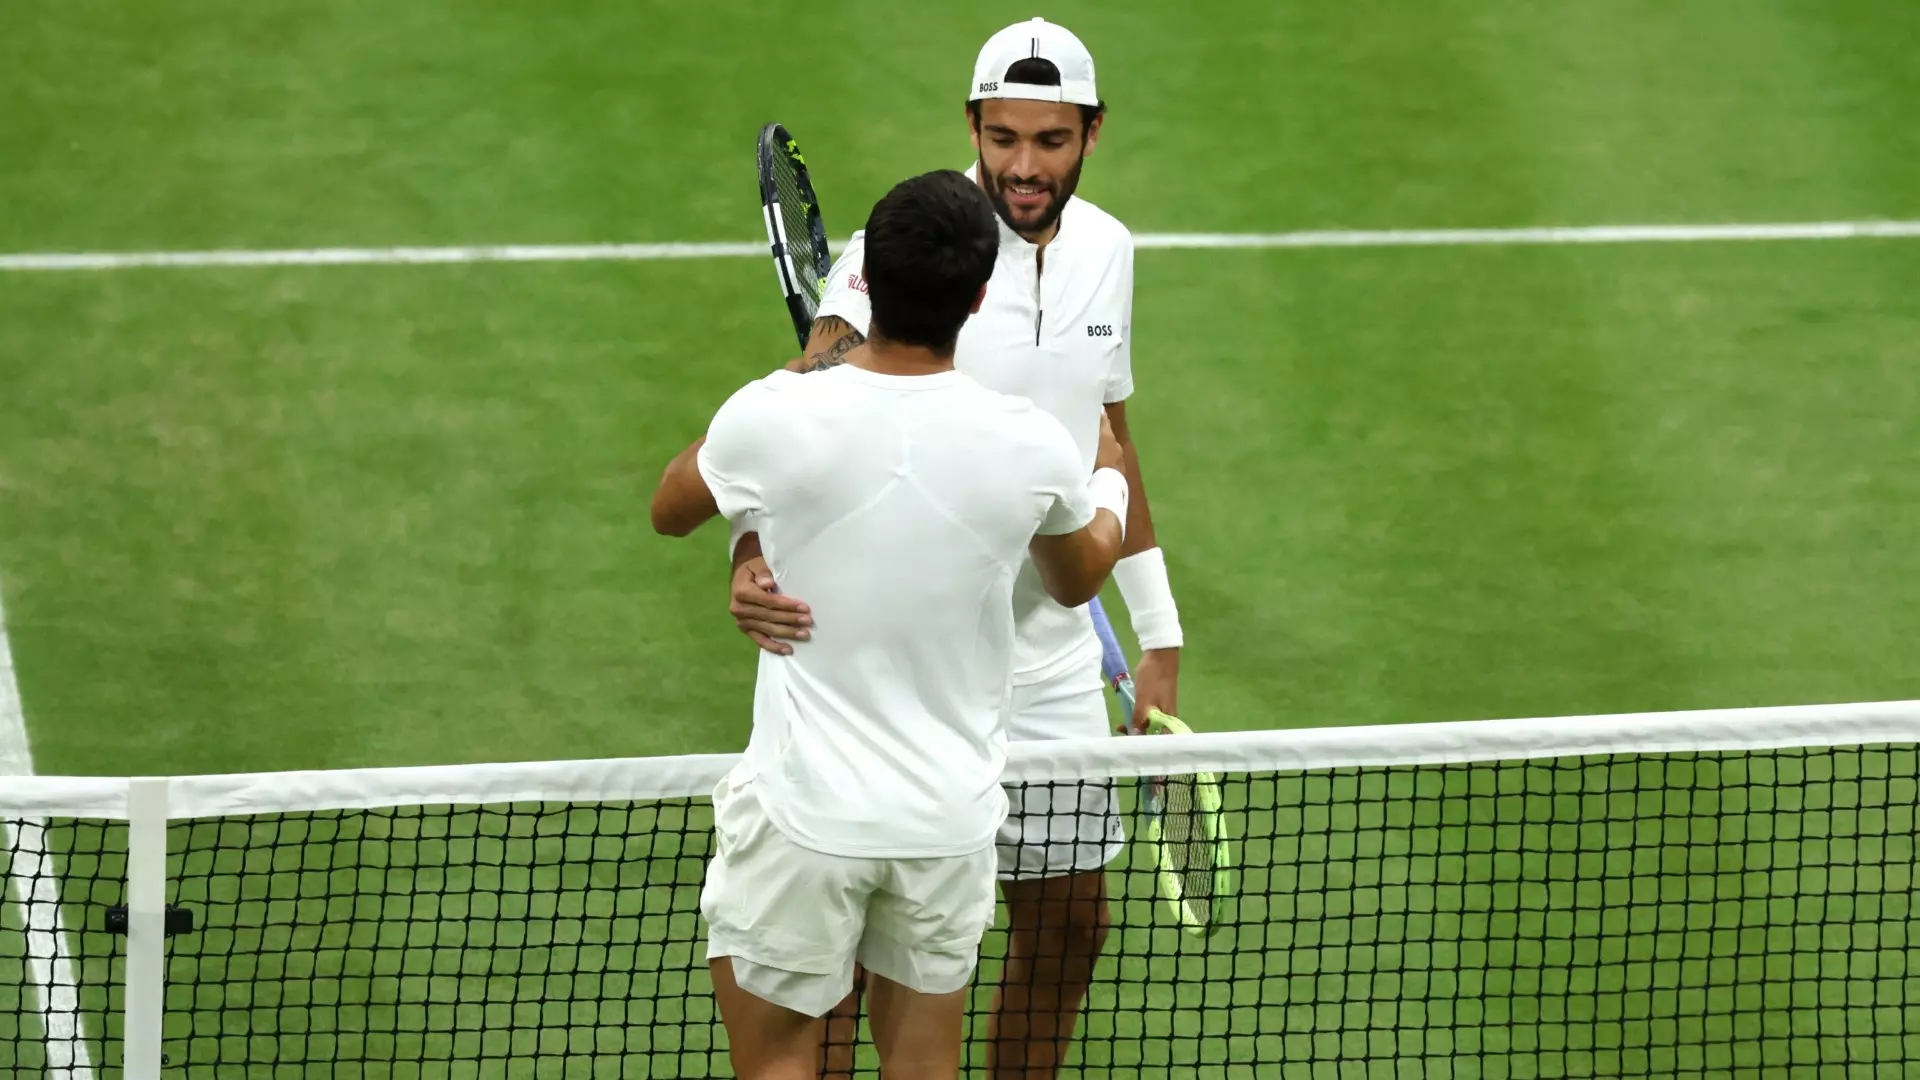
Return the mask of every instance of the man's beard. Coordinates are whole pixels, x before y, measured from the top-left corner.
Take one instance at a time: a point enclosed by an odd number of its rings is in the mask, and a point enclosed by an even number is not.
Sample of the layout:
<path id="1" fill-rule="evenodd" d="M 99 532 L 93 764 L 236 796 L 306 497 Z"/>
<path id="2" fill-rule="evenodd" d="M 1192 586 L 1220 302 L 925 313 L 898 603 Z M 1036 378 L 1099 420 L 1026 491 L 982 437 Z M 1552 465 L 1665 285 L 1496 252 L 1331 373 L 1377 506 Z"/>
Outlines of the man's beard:
<path id="1" fill-rule="evenodd" d="M 984 188 L 997 214 L 1013 230 L 1024 235 L 1045 233 L 1053 227 L 1076 190 L 1084 163 L 1084 157 L 1077 161 L 1070 172 L 1058 186 L 1047 184 L 1048 192 L 1052 197 L 1034 223 L 1025 225 L 1017 223 L 1012 210 L 1005 197 L 1003 188 L 1010 180 L 990 172 L 983 159 L 979 160 L 979 173 L 986 181 Z"/>

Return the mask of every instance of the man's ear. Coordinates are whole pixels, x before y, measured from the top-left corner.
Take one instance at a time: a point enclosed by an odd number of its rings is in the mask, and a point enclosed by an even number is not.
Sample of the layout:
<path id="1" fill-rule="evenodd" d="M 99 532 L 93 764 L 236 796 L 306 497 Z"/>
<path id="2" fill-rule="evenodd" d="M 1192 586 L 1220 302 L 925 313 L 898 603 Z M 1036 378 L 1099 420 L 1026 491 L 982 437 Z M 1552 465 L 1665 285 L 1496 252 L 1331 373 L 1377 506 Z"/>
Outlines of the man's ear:
<path id="1" fill-rule="evenodd" d="M 971 305 L 969 312 L 971 314 L 978 314 L 982 307 L 987 293 L 987 285 L 982 285 Z"/>

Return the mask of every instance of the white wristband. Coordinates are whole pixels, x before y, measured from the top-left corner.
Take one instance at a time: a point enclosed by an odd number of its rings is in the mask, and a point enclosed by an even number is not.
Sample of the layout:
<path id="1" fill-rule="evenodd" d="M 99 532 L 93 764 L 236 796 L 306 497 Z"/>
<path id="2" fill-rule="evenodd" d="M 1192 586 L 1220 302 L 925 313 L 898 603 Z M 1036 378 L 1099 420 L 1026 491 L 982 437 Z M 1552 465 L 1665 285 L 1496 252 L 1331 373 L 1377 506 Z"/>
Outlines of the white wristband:
<path id="1" fill-rule="evenodd" d="M 1112 468 L 1097 469 L 1088 483 L 1095 509 L 1106 509 L 1114 513 L 1119 520 L 1123 542 L 1126 526 L 1130 489 L 1123 474 Z"/>
<path id="2" fill-rule="evenodd" d="M 1171 590 L 1162 548 L 1155 547 L 1120 560 L 1113 569 L 1112 578 L 1118 585 L 1131 617 L 1132 624 L 1142 650 L 1182 647 L 1183 637 L 1178 612 Z"/>

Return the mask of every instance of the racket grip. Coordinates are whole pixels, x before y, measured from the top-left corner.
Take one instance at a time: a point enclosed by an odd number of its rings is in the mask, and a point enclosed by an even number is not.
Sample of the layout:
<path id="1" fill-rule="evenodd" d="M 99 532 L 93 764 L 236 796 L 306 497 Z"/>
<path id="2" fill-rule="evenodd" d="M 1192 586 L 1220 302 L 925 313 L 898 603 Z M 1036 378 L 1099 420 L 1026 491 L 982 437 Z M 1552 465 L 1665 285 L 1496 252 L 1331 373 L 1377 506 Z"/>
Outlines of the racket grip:
<path id="1" fill-rule="evenodd" d="M 1098 597 L 1089 602 L 1090 616 L 1102 650 L 1102 668 L 1104 677 L 1111 683 L 1129 676 L 1128 668 L 1122 648 L 1100 601 Z"/>

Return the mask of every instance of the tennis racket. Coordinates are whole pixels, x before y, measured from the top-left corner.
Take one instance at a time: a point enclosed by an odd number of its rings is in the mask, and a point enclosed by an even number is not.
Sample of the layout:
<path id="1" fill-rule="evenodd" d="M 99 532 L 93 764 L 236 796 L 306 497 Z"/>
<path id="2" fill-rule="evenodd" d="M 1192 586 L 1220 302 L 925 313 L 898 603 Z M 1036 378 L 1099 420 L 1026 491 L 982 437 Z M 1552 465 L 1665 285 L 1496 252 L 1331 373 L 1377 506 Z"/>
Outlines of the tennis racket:
<path id="1" fill-rule="evenodd" d="M 1216 905 L 1230 897 L 1235 887 L 1231 845 L 1224 820 L 1222 792 L 1217 778 L 1208 772 L 1182 776 L 1141 776 L 1138 807 L 1145 826 L 1143 839 L 1152 852 L 1156 870 L 1156 891 L 1185 932 L 1201 937 L 1222 924 Z M 1102 649 L 1102 671 L 1120 700 L 1130 731 L 1136 700 L 1126 659 L 1099 599 L 1090 602 L 1090 612 Z M 1150 712 L 1146 734 L 1191 734 L 1184 723 L 1155 709 Z"/>
<path id="2" fill-rule="evenodd" d="M 757 167 L 764 221 L 780 284 L 801 349 L 805 350 L 813 321 L 821 303 L 832 264 L 824 223 L 806 164 L 794 138 L 781 124 L 769 123 L 759 133 Z"/>

